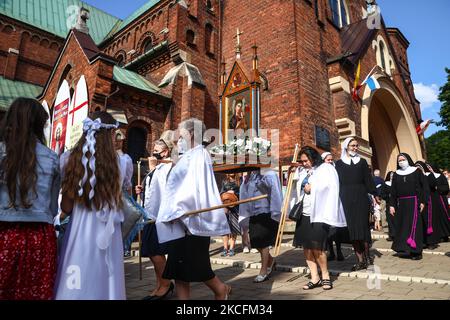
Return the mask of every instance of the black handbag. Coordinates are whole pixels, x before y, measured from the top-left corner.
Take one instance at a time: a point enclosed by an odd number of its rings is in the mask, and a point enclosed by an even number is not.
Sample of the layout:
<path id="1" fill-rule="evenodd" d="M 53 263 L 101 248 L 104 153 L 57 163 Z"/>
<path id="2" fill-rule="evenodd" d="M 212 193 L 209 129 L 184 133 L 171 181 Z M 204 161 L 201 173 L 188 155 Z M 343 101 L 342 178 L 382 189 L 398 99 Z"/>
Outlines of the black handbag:
<path id="1" fill-rule="evenodd" d="M 305 196 L 304 194 L 302 198 L 298 203 L 297 203 L 294 205 L 289 214 L 289 219 L 293 221 L 300 221 L 303 214 L 303 200 Z"/>

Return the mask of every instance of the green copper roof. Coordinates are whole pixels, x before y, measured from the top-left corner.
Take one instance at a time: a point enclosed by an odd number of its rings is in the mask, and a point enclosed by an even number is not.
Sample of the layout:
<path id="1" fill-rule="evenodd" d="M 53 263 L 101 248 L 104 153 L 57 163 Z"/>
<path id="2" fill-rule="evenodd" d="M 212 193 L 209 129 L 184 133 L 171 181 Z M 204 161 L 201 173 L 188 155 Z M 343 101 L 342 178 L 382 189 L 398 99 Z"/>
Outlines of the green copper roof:
<path id="1" fill-rule="evenodd" d="M 113 73 L 113 79 L 118 82 L 138 89 L 153 93 L 159 93 L 158 87 L 152 83 L 142 76 L 132 71 L 124 69 L 118 66 L 114 66 Z"/>
<path id="2" fill-rule="evenodd" d="M 5 15 L 56 35 L 65 38 L 70 28 L 75 25 L 78 12 L 77 7 L 86 7 L 90 12 L 90 18 L 88 21 L 89 32 L 96 44 L 99 44 L 110 32 L 117 23 L 121 20 L 79 0 L 0 0 L 0 14 Z"/>
<path id="3" fill-rule="evenodd" d="M 147 52 L 137 58 L 125 65 L 125 68 L 132 69 L 132 67 L 138 65 L 143 61 L 152 57 L 157 54 L 161 51 L 167 48 L 168 48 L 168 41 L 163 41 L 151 49 Z"/>
<path id="4" fill-rule="evenodd" d="M 141 7 L 133 13 L 120 23 L 118 23 L 112 31 L 108 34 L 108 38 L 112 36 L 120 31 L 131 23 L 139 17 L 158 3 L 161 1 L 159 0 L 149 0 Z"/>
<path id="5" fill-rule="evenodd" d="M 41 87 L 23 82 L 10 80 L 0 77 L 0 111 L 7 111 L 14 100 L 19 97 L 23 97 L 34 98 L 40 94 L 43 88 Z"/>

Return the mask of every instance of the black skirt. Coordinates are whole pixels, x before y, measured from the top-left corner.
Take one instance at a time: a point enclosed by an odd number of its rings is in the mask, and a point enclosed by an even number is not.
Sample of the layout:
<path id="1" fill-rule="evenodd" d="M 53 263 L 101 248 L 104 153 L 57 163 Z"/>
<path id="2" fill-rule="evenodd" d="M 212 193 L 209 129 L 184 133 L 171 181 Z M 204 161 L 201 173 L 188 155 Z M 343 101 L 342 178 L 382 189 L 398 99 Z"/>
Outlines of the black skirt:
<path id="1" fill-rule="evenodd" d="M 187 235 L 183 238 L 175 240 L 168 243 L 168 258 L 162 278 L 178 280 L 186 282 L 204 282 L 213 279 L 215 275 L 211 267 L 209 252 L 210 241 L 210 237 L 204 237 L 191 235 Z"/>
<path id="2" fill-rule="evenodd" d="M 407 197 L 409 198 L 399 198 L 394 219 L 396 227 L 396 233 L 392 245 L 392 249 L 398 253 L 417 254 L 421 254 L 423 249 L 423 222 L 421 218 L 422 213 L 419 210 L 419 205 L 417 200 Z"/>
<path id="3" fill-rule="evenodd" d="M 302 216 L 302 218 L 297 222 L 295 232 L 293 243 L 294 246 L 301 246 L 305 249 L 311 249 L 325 251 L 327 250 L 329 233 L 330 233 L 330 226 L 326 224 L 322 223 L 310 223 L 310 216 Z"/>
<path id="4" fill-rule="evenodd" d="M 167 243 L 160 244 L 158 240 L 157 230 L 156 226 L 153 222 L 152 224 L 146 224 L 143 230 L 142 239 L 141 256 L 146 257 L 159 256 L 166 255 L 168 252 L 168 247 Z"/>
<path id="5" fill-rule="evenodd" d="M 230 227 L 231 235 L 238 236 L 236 235 L 241 235 L 241 231 L 238 219 L 239 219 L 238 210 L 238 208 L 234 207 L 235 208 L 231 208 L 226 215 L 229 226 Z"/>
<path id="6" fill-rule="evenodd" d="M 265 214 L 258 214 L 260 215 L 250 217 L 249 222 L 249 234 L 251 247 L 257 249 L 261 249 L 266 248 L 275 244 L 277 234 L 278 230 L 278 222 L 274 221 L 271 217 L 270 212 Z"/>

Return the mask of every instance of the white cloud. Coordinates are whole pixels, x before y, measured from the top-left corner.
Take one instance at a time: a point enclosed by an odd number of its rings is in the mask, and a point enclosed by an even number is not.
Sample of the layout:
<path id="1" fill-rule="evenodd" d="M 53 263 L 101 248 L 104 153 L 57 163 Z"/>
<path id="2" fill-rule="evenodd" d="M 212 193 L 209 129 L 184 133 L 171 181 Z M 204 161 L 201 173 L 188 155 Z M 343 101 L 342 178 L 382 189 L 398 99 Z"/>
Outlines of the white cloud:
<path id="1" fill-rule="evenodd" d="M 417 98 L 421 103 L 422 110 L 423 109 L 424 109 L 432 107 L 434 103 L 435 103 L 439 102 L 438 98 L 439 92 L 439 87 L 437 84 L 425 85 L 422 83 L 415 83 L 414 86 L 414 91 Z"/>

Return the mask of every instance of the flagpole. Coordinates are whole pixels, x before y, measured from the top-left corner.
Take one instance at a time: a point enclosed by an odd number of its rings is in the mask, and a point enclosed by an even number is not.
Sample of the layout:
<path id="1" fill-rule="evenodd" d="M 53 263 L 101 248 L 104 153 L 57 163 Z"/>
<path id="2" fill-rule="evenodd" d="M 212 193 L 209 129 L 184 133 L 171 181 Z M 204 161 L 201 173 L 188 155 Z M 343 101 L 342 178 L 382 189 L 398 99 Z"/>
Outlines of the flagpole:
<path id="1" fill-rule="evenodd" d="M 365 79 L 361 84 L 364 84 L 367 80 L 373 73 L 374 71 L 378 66 L 379 65 L 375 65 L 371 70 Z"/>

